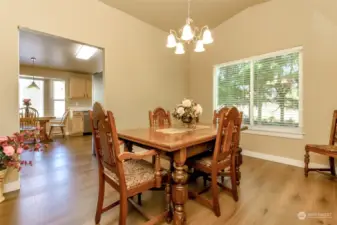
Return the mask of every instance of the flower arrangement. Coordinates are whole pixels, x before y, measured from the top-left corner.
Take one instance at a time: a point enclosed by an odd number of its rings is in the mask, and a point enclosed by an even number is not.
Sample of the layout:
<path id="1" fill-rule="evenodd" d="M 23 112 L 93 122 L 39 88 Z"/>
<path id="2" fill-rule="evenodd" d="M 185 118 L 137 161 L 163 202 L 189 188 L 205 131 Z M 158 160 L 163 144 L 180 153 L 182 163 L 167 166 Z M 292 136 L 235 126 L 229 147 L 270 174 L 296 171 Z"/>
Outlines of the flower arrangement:
<path id="1" fill-rule="evenodd" d="M 0 170 L 4 170 L 9 167 L 11 167 L 20 170 L 22 165 L 32 165 L 31 161 L 20 160 L 20 156 L 21 154 L 24 150 L 35 151 L 42 151 L 42 147 L 44 147 L 39 143 L 37 143 L 32 147 L 27 144 L 24 144 L 24 140 L 28 140 L 36 137 L 36 133 L 33 131 L 25 131 L 21 133 L 16 133 L 11 137 L 6 136 L 2 137 L 0 137 Z M 47 147 L 46 145 L 43 146 Z"/>
<path id="2" fill-rule="evenodd" d="M 189 124 L 197 122 L 197 120 L 201 114 L 202 114 L 203 110 L 200 104 L 195 103 L 193 100 L 188 99 L 184 99 L 181 104 L 177 105 L 178 106 L 174 109 L 173 116 L 173 117 L 181 121 L 186 124 Z"/>
<path id="3" fill-rule="evenodd" d="M 27 165 L 32 165 L 32 161 L 21 160 L 20 157 L 24 150 L 35 151 L 43 151 L 41 143 L 37 143 L 32 147 L 24 143 L 25 140 L 36 139 L 36 131 L 25 131 L 21 133 L 15 133 L 12 137 L 6 136 L 0 136 L 0 203 L 4 201 L 5 199 L 3 195 L 3 187 L 4 183 L 3 181 L 5 177 L 8 168 L 12 168 L 16 169 L 20 171 L 22 166 Z M 48 147 L 45 144 L 44 147 Z"/>
<path id="4" fill-rule="evenodd" d="M 26 105 L 24 106 L 29 107 L 31 104 L 31 99 L 23 99 L 23 105 Z"/>

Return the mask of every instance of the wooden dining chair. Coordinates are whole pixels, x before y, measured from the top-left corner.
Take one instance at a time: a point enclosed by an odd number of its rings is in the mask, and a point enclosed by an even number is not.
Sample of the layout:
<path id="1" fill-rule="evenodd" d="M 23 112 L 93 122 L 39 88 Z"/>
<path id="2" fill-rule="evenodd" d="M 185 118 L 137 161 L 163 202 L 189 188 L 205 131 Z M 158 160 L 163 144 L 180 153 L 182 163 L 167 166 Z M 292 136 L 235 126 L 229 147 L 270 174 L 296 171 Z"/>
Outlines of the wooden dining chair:
<path id="1" fill-rule="evenodd" d="M 235 165 L 236 163 L 235 156 L 237 149 L 236 145 L 240 129 L 241 128 L 235 125 L 235 121 L 239 120 L 240 114 L 236 107 L 231 107 L 226 114 L 223 110 L 220 115 L 219 123 L 213 155 L 200 158 L 196 160 L 188 160 L 188 165 L 192 165 L 193 168 L 197 170 L 210 175 L 211 185 L 200 191 L 199 192 L 191 191 L 188 194 L 190 198 L 194 199 L 200 203 L 213 210 L 216 216 L 220 216 L 219 194 L 218 185 L 224 190 L 228 191 L 232 194 L 235 201 L 238 201 L 238 194 L 237 190 Z M 218 182 L 217 176 L 224 176 L 223 172 L 225 169 L 229 169 L 231 184 L 231 188 L 226 187 L 223 183 Z M 212 194 L 212 201 L 206 198 L 200 195 L 211 188 Z"/>
<path id="2" fill-rule="evenodd" d="M 337 136 L 337 110 L 334 110 L 333 115 L 331 126 L 329 144 L 327 145 L 307 144 L 305 147 L 305 154 L 304 158 L 305 166 L 304 171 L 305 177 L 308 177 L 308 173 L 311 171 L 328 171 L 330 172 L 332 176 L 336 176 L 335 162 L 335 158 L 337 158 L 337 148 L 336 144 Z M 310 157 L 309 153 L 312 152 L 317 154 L 324 155 L 329 157 L 329 168 L 309 168 Z"/>
<path id="3" fill-rule="evenodd" d="M 150 127 L 165 127 L 163 126 L 171 127 L 171 118 L 170 113 L 167 109 L 167 111 L 161 107 L 156 107 L 152 112 L 150 109 L 149 114 L 149 121 Z M 162 155 L 162 157 L 170 162 L 170 171 L 173 171 L 174 168 L 173 163 L 174 165 L 173 158 L 165 155 L 164 155 Z M 152 161 L 153 164 L 155 162 L 155 158 L 153 156 Z"/>
<path id="4" fill-rule="evenodd" d="M 62 132 L 62 137 L 65 138 L 65 132 L 66 122 L 69 115 L 69 110 L 67 110 L 63 115 L 60 122 L 56 123 L 51 123 L 50 126 L 49 134 L 49 138 L 51 138 L 52 132 L 54 128 L 60 128 L 61 134 Z"/>
<path id="5" fill-rule="evenodd" d="M 167 126 L 171 126 L 171 120 L 170 113 L 169 111 L 165 111 L 163 108 L 159 107 L 158 107 L 152 111 L 149 111 L 149 119 L 150 127 L 156 127 Z"/>
<path id="6" fill-rule="evenodd" d="M 24 107 L 19 109 L 20 125 L 20 130 L 23 131 L 27 131 L 36 130 L 37 127 L 38 129 L 38 123 L 37 118 L 39 117 L 39 113 L 38 112 L 35 108 L 29 107 Z"/>
<path id="7" fill-rule="evenodd" d="M 149 189 L 161 187 L 164 172 L 160 166 L 160 159 L 159 155 L 155 150 L 133 153 L 126 150 L 120 153 L 120 145 L 123 144 L 118 138 L 114 117 L 111 111 L 104 112 L 103 108 L 99 103 L 95 103 L 93 107 L 93 111 L 89 111 L 94 137 L 96 155 L 98 160 L 99 191 L 95 219 L 96 224 L 100 223 L 101 214 L 120 204 L 119 225 L 125 225 L 128 211 L 128 202 L 144 216 L 149 221 L 145 224 L 155 224 L 159 222 L 169 215 L 170 207 L 158 216 L 153 217 L 146 214 L 139 205 L 130 198 Z M 105 186 L 105 182 L 111 185 L 120 195 L 120 199 L 105 208 L 103 206 Z M 156 156 L 156 161 L 155 166 L 143 159 L 149 156 Z"/>

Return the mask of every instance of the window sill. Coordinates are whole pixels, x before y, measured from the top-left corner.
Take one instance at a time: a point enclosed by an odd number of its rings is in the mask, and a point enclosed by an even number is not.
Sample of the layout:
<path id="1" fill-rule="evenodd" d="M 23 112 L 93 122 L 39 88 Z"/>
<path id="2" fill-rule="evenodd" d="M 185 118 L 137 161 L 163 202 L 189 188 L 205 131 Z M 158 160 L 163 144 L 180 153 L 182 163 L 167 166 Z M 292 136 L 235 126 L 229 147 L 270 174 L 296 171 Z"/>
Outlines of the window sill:
<path id="1" fill-rule="evenodd" d="M 285 138 L 294 139 L 303 139 L 304 135 L 304 133 L 297 131 L 285 130 L 287 131 L 277 131 L 269 129 L 263 129 L 249 128 L 248 130 L 244 131 L 243 132 L 243 133 L 248 134 L 258 135 L 269 136 Z"/>

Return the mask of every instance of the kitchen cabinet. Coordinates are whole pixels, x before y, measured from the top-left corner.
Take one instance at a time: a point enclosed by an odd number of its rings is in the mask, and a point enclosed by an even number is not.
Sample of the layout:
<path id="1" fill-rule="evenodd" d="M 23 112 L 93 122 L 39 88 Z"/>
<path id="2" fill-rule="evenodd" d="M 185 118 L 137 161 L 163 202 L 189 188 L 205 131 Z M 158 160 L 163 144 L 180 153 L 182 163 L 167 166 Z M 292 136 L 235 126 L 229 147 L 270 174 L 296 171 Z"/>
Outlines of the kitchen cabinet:
<path id="1" fill-rule="evenodd" d="M 73 111 L 71 117 L 70 116 L 71 124 L 71 134 L 78 134 L 83 135 L 84 127 L 84 117 L 83 112 L 75 111 Z"/>
<path id="2" fill-rule="evenodd" d="M 69 81 L 69 98 L 73 99 L 80 98 L 91 98 L 92 96 L 92 82 L 90 79 L 84 78 L 75 77 L 71 77 Z"/>
<path id="3" fill-rule="evenodd" d="M 86 97 L 88 98 L 92 98 L 92 80 L 86 80 Z"/>

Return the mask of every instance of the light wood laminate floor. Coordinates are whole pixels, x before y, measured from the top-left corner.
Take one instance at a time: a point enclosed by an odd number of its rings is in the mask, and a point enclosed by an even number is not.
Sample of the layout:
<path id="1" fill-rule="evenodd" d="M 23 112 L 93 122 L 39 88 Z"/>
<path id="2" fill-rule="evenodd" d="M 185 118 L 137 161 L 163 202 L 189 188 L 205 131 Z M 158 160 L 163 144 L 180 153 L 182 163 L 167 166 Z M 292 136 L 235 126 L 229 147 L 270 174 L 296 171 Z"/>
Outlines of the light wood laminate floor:
<path id="1" fill-rule="evenodd" d="M 337 182 L 330 179 L 320 174 L 314 173 L 309 174 L 309 178 L 304 178 L 303 169 L 285 165 L 252 158 L 244 157 L 244 162 L 242 168 L 242 180 L 240 188 L 239 202 L 235 203 L 231 197 L 225 193 L 220 193 L 221 217 L 216 217 L 211 211 L 191 200 L 186 203 L 187 224 L 194 225 L 314 225 L 337 225 Z M 94 225 L 94 218 L 98 188 L 97 169 L 96 159 L 91 154 L 91 136 L 77 137 L 54 143 L 47 152 L 37 153 L 26 152 L 22 158 L 34 160 L 34 166 L 23 168 L 21 178 L 21 191 L 17 192 L 6 194 L 7 200 L 0 205 L 0 225 Z M 146 211 L 156 214 L 162 210 L 164 205 L 164 196 L 162 191 L 143 193 L 143 204 Z M 104 214 L 100 225 L 118 225 L 119 206 Z M 333 218 L 307 218 L 303 220 L 298 219 L 297 214 L 302 211 L 312 213 L 327 213 Z M 133 209 L 129 206 L 128 224 L 132 225 L 144 222 L 143 218 Z M 118 194 L 107 185 L 105 203 L 109 203 L 118 198 Z"/>

